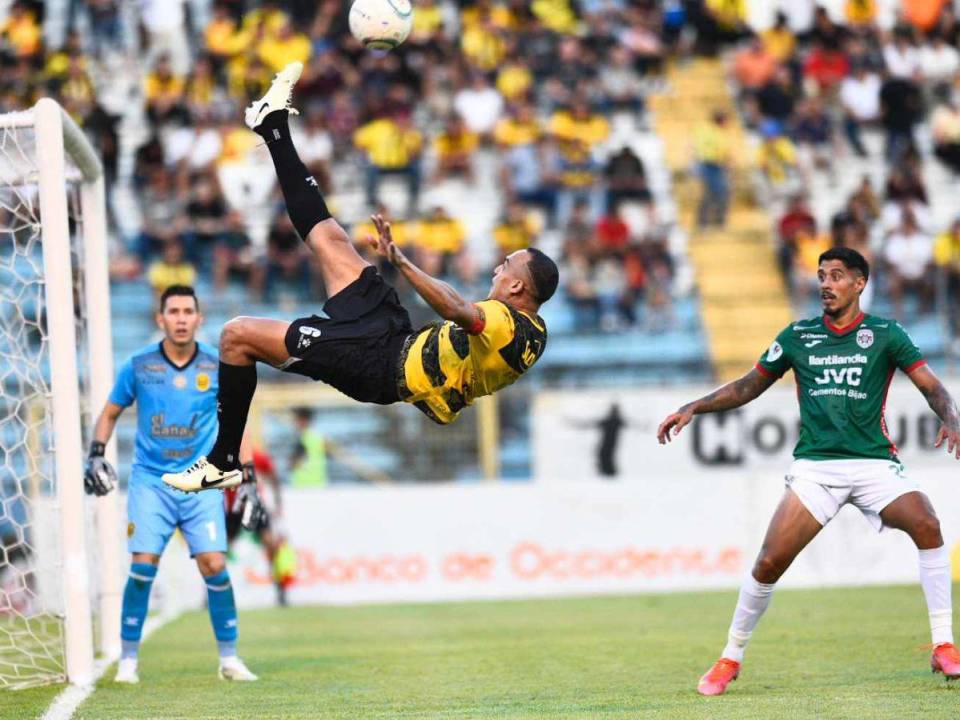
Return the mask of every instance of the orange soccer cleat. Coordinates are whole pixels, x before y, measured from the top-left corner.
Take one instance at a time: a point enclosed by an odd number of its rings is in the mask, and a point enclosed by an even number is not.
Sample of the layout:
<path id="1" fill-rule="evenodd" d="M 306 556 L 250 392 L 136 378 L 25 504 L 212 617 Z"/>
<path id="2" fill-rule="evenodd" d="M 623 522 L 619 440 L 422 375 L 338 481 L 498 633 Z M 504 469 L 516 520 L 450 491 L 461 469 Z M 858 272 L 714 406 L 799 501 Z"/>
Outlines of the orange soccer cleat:
<path id="1" fill-rule="evenodd" d="M 960 650 L 952 643 L 942 643 L 935 646 L 931 658 L 931 668 L 934 673 L 941 672 L 944 674 L 947 681 L 960 679 Z"/>
<path id="2" fill-rule="evenodd" d="M 700 679 L 697 689 L 701 695 L 712 696 L 723 694 L 730 682 L 737 679 L 740 671 L 740 663 L 730 659 L 721 657 Z"/>

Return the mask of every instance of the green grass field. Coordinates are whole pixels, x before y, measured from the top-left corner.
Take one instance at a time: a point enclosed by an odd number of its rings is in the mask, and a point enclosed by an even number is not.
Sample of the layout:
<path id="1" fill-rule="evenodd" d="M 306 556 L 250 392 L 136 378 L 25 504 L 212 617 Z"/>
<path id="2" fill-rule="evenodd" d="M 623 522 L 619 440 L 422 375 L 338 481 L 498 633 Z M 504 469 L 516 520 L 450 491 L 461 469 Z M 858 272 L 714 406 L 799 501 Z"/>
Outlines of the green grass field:
<path id="1" fill-rule="evenodd" d="M 883 588 L 778 592 L 752 644 L 743 673 L 726 696 L 706 700 L 695 693 L 696 681 L 722 647 L 736 593 L 679 594 L 629 597 L 339 608 L 302 608 L 244 613 L 241 618 L 241 653 L 261 679 L 257 684 L 229 685 L 217 680 L 214 644 L 205 613 L 192 613 L 163 628 L 146 643 L 141 655 L 140 686 L 112 686 L 110 673 L 75 717 L 100 720 L 138 718 L 344 718 L 663 718 L 734 719 L 848 718 L 858 720 L 960 717 L 960 683 L 949 685 L 928 670 L 926 611 L 919 586 Z M 0 718 L 24 718 L 40 716 L 56 690 L 0 693 Z"/>

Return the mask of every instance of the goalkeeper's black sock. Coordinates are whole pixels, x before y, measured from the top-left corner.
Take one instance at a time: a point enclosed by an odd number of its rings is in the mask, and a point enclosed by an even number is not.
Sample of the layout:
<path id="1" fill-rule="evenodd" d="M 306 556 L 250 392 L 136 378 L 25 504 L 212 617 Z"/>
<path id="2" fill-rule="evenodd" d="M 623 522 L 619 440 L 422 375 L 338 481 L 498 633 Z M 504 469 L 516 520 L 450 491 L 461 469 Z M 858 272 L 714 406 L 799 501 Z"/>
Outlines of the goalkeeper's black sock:
<path id="1" fill-rule="evenodd" d="M 219 429 L 216 442 L 207 457 L 209 462 L 222 471 L 240 468 L 239 451 L 250 406 L 257 384 L 257 373 L 255 364 L 247 365 L 233 365 L 220 361 L 219 366 L 219 388 L 217 397 Z"/>
<path id="2" fill-rule="evenodd" d="M 255 131 L 265 139 L 273 161 L 286 205 L 288 214 L 300 237 L 305 240 L 311 229 L 318 223 L 331 217 L 315 178 L 310 174 L 299 157 L 292 141 L 288 123 L 289 112 L 285 109 L 273 111 L 266 116 Z"/>

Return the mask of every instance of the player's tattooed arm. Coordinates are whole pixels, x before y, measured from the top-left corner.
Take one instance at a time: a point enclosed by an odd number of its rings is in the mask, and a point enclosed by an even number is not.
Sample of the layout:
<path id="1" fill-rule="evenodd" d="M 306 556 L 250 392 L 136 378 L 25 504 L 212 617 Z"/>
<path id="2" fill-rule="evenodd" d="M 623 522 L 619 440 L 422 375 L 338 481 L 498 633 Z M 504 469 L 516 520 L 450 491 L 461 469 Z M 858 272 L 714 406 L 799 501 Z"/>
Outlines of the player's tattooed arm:
<path id="1" fill-rule="evenodd" d="M 694 415 L 733 409 L 749 403 L 770 387 L 778 378 L 763 375 L 754 368 L 740 378 L 724 385 L 709 394 L 683 406 L 677 411 L 668 416 L 660 425 L 657 432 L 658 441 L 663 444 L 669 441 L 681 431 L 692 419 Z"/>
<path id="2" fill-rule="evenodd" d="M 482 330 L 483 319 L 481 310 L 473 303 L 465 299 L 450 285 L 427 274 L 406 257 L 402 251 L 393 241 L 389 222 L 385 221 L 380 215 L 373 215 L 371 218 L 377 230 L 378 238 L 367 238 L 370 243 L 379 255 L 385 258 L 401 272 L 415 290 L 443 319 L 453 321 L 470 332 L 479 326 Z"/>
<path id="3" fill-rule="evenodd" d="M 933 412 L 940 418 L 942 425 L 934 444 L 938 448 L 946 442 L 947 452 L 960 460 L 960 412 L 953 398 L 934 373 L 928 366 L 924 365 L 919 367 L 909 374 L 911 380 L 924 396 Z"/>

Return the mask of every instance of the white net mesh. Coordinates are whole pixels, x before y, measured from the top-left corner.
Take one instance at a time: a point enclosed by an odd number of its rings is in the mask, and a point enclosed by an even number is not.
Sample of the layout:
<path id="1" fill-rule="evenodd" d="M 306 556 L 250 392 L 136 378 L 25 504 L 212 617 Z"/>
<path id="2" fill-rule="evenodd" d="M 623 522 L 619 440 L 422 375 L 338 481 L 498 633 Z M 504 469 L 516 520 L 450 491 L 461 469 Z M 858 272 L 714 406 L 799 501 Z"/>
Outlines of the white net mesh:
<path id="1" fill-rule="evenodd" d="M 0 127 L 0 687 L 21 688 L 65 679 L 62 594 L 61 590 L 54 446 L 44 288 L 44 275 L 35 155 L 35 134 L 32 127 Z M 68 200 L 74 273 L 74 306 L 77 310 L 78 351 L 85 351 L 85 331 L 81 257 L 79 195 L 76 181 L 65 184 Z M 82 377 L 80 390 L 85 434 L 90 427 L 85 362 L 77 362 Z M 80 174 L 67 157 L 67 177 L 76 180 Z"/>

